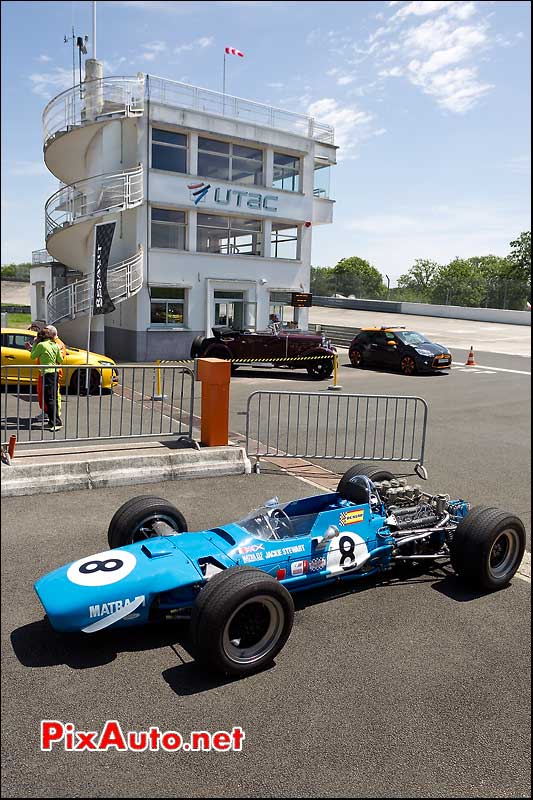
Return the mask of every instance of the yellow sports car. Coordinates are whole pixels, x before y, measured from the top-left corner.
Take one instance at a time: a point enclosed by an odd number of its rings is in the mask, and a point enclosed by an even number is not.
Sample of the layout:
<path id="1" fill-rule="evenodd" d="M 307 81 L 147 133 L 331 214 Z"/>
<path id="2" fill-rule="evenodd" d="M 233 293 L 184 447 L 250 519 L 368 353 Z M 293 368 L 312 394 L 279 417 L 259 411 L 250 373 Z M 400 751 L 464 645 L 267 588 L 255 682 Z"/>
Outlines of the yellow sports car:
<path id="1" fill-rule="evenodd" d="M 90 370 L 89 381 L 91 393 L 99 392 L 101 385 L 102 391 L 110 391 L 118 382 L 118 372 L 115 368 L 116 364 L 113 360 L 105 356 L 89 352 L 89 359 L 87 363 L 87 351 L 66 345 L 66 357 L 62 365 L 62 375 L 59 385 L 74 393 L 85 390 L 86 380 L 86 369 L 73 369 L 77 365 L 89 365 L 96 368 Z M 30 366 L 35 366 L 37 362 L 30 359 L 30 352 L 25 348 L 28 342 L 32 343 L 37 333 L 31 330 L 25 330 L 17 328 L 1 328 L 1 383 L 26 385 L 30 383 L 37 383 L 39 369 L 30 370 Z"/>

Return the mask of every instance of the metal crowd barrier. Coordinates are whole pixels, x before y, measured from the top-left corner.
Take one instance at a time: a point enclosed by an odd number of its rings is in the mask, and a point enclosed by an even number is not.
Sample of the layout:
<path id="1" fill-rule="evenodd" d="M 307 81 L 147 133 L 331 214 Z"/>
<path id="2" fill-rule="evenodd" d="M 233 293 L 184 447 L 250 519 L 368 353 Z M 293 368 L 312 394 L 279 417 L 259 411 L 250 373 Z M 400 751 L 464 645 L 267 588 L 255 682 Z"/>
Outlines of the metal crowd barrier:
<path id="1" fill-rule="evenodd" d="M 416 396 L 395 396 L 275 391 L 257 391 L 249 395 L 246 414 L 246 448 L 248 455 L 257 459 L 270 456 L 319 459 L 412 462 L 422 466 L 424 461 L 428 408 L 426 401 Z"/>
<path id="2" fill-rule="evenodd" d="M 187 437 L 192 443 L 193 427 L 194 383 L 193 370 L 186 366 L 126 364 L 100 367 L 82 365 L 54 367 L 56 371 L 63 371 L 59 381 L 61 404 L 60 416 L 63 427 L 51 431 L 48 422 L 39 417 L 41 410 L 38 398 L 38 376 L 46 367 L 13 364 L 1 367 L 1 438 L 4 446 L 14 434 L 17 439 L 17 446 L 32 445 L 51 445 L 55 443 L 100 441 L 114 439 L 134 439 Z"/>

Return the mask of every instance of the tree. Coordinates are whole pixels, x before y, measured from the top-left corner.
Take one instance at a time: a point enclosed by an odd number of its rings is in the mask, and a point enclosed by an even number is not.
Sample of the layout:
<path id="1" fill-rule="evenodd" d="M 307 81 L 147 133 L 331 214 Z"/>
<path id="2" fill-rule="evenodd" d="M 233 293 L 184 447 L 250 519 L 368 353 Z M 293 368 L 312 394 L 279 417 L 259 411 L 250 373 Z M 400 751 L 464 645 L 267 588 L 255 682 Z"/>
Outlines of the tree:
<path id="1" fill-rule="evenodd" d="M 324 296 L 328 296 L 332 294 L 333 290 L 333 282 L 332 269 L 328 267 L 311 267 L 310 284 L 310 290 L 313 295 Z"/>
<path id="2" fill-rule="evenodd" d="M 430 300 L 432 284 L 441 267 L 436 262 L 426 259 L 416 259 L 413 266 L 403 275 L 398 279 L 398 288 L 404 290 L 409 290 L 410 296 L 417 296 L 419 300 Z"/>
<path id="3" fill-rule="evenodd" d="M 526 232 L 522 232 L 519 238 L 510 243 L 511 251 L 508 258 L 510 264 L 509 271 L 509 276 L 525 282 L 529 288 L 531 285 L 531 231 Z"/>
<path id="4" fill-rule="evenodd" d="M 353 294 L 357 297 L 366 298 L 380 298 L 386 294 L 386 290 L 381 273 L 365 260 L 352 255 L 352 257 L 341 259 L 333 269 L 332 272 L 334 291 L 346 295 Z"/>
<path id="5" fill-rule="evenodd" d="M 455 305 L 474 307 L 484 306 L 487 292 L 487 277 L 475 262 L 476 259 L 465 259 L 455 258 L 452 262 L 440 268 L 432 283 L 431 302 L 436 304 Z"/>

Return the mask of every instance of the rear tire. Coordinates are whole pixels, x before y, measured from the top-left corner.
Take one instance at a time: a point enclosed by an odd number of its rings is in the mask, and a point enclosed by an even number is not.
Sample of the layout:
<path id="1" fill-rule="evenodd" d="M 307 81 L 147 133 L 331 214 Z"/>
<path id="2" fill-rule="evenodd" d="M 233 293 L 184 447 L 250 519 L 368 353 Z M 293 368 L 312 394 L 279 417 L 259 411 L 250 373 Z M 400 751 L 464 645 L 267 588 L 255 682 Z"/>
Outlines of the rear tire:
<path id="1" fill-rule="evenodd" d="M 126 546 L 135 542 L 161 535 L 153 529 L 153 523 L 157 521 L 164 521 L 177 532 L 186 532 L 188 528 L 185 518 L 173 504 L 162 498 L 150 496 L 137 496 L 125 502 L 114 514 L 108 527 L 108 542 L 111 549 Z"/>
<path id="2" fill-rule="evenodd" d="M 357 348 L 355 348 L 349 352 L 349 356 L 351 364 L 355 368 L 363 368 L 364 366 L 363 353 Z"/>
<path id="3" fill-rule="evenodd" d="M 524 526 L 520 518 L 494 507 L 479 506 L 472 509 L 466 517 L 461 520 L 454 533 L 450 547 L 451 563 L 456 573 L 471 586 L 493 592 L 508 585 L 519 567 L 525 550 L 526 538 Z"/>
<path id="4" fill-rule="evenodd" d="M 394 475 L 389 471 L 377 466 L 365 463 L 358 463 L 353 466 L 344 473 L 339 482 L 337 489 L 342 498 L 358 504 L 367 501 L 361 499 L 362 495 L 358 486 L 352 482 L 352 478 L 361 475 L 368 477 L 373 482 L 379 482 L 393 479 Z"/>
<path id="5" fill-rule="evenodd" d="M 287 589 L 271 576 L 255 568 L 238 566 L 230 568 L 214 576 L 199 593 L 192 613 L 191 626 L 194 650 L 197 660 L 214 670 L 238 677 L 242 677 L 257 671 L 271 663 L 284 646 L 291 632 L 294 618 L 294 606 L 292 598 Z"/>
<path id="6" fill-rule="evenodd" d="M 190 356 L 192 359 L 200 357 L 206 337 L 202 335 L 197 335 L 193 340 L 191 345 Z"/>

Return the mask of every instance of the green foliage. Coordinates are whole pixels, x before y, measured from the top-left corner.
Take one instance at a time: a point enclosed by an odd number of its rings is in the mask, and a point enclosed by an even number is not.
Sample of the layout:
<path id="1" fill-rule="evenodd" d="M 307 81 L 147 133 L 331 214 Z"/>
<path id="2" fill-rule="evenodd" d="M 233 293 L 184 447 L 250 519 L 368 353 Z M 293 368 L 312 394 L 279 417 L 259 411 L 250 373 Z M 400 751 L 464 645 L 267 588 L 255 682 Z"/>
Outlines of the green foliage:
<path id="1" fill-rule="evenodd" d="M 367 261 L 356 256 L 341 259 L 333 269 L 332 274 L 334 286 L 334 292 L 346 295 L 352 294 L 357 297 L 374 299 L 384 297 L 386 293 L 386 288 L 381 274 L 378 269 L 370 265 Z"/>
<path id="2" fill-rule="evenodd" d="M 20 280 L 29 281 L 31 264 L 32 263 L 25 263 L 15 264 L 13 263 L 1 266 L 1 275 L 2 279 L 16 278 Z"/>
<path id="3" fill-rule="evenodd" d="M 522 232 L 519 238 L 510 243 L 511 251 L 508 257 L 509 265 L 509 276 L 525 282 L 529 288 L 531 285 L 531 231 L 526 232 Z"/>
<path id="4" fill-rule="evenodd" d="M 430 302 L 433 281 L 441 268 L 441 266 L 435 262 L 427 259 L 416 259 L 413 266 L 409 269 L 407 273 L 401 276 L 398 281 L 398 287 L 401 291 L 401 296 L 396 298 L 408 301 L 416 297 L 418 302 Z"/>
<path id="5" fill-rule="evenodd" d="M 327 267 L 311 267 L 310 284 L 310 290 L 312 294 L 319 296 L 330 296 L 333 292 L 333 282 L 332 269 Z"/>

